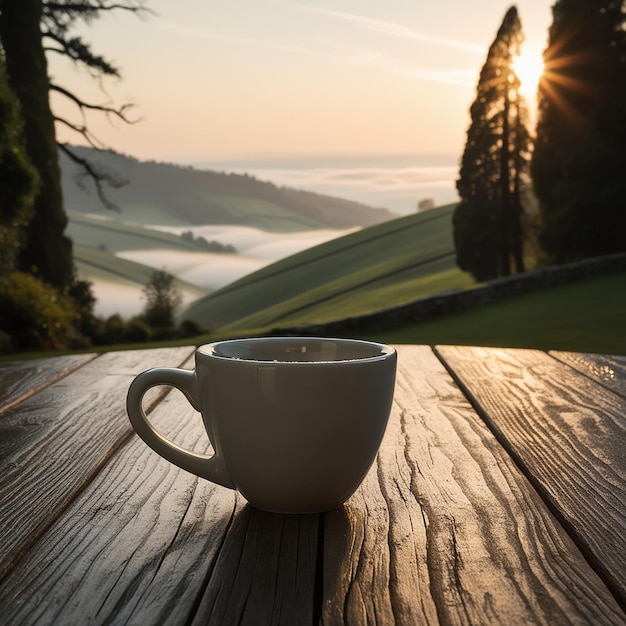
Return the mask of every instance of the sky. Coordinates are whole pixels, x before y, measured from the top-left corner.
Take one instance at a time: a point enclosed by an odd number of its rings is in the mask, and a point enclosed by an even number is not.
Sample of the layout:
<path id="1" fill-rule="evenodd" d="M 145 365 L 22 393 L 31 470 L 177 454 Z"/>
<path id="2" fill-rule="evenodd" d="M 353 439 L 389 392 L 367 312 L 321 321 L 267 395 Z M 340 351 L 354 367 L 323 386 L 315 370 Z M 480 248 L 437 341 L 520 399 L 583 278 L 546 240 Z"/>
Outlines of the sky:
<path id="1" fill-rule="evenodd" d="M 127 115 L 138 122 L 130 125 L 92 113 L 85 120 L 105 146 L 143 160 L 186 162 L 240 158 L 373 155 L 461 155 L 478 75 L 504 15 L 512 3 L 508 0 L 200 0 L 148 0 L 147 5 L 153 13 L 140 18 L 123 11 L 113 12 L 77 30 L 94 49 L 121 68 L 122 80 L 106 79 L 99 83 L 57 54 L 49 54 L 49 70 L 53 81 L 71 89 L 86 102 L 113 105 L 135 103 Z M 522 53 L 537 58 L 546 44 L 553 0 L 518 0 L 517 5 L 526 39 Z M 51 100 L 55 114 L 82 122 L 73 105 L 58 95 Z M 59 139 L 82 144 L 80 138 L 59 126 Z"/>

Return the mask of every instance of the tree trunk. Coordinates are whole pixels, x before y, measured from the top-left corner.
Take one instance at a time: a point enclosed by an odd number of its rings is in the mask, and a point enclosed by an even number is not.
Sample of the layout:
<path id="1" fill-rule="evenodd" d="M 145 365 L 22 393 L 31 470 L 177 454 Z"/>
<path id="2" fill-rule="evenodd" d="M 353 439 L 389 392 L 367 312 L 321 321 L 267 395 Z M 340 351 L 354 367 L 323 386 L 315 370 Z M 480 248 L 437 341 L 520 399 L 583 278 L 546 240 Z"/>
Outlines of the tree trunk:
<path id="1" fill-rule="evenodd" d="M 521 273 L 525 271 L 523 255 L 522 216 L 521 187 L 520 179 L 521 173 L 521 150 L 520 139 L 522 130 L 521 127 L 519 101 L 519 93 L 517 93 L 515 101 L 515 109 L 516 113 L 515 122 L 515 159 L 513 177 L 513 196 L 511 204 L 512 209 L 511 214 L 511 237 L 513 260 L 516 273 Z"/>
<path id="2" fill-rule="evenodd" d="M 505 276 L 510 275 L 510 220 L 511 216 L 510 187 L 510 108 L 509 85 L 505 83 L 504 90 L 504 106 L 502 116 L 502 143 L 500 157 L 501 216 L 500 233 L 500 275 Z"/>
<path id="3" fill-rule="evenodd" d="M 34 167 L 38 170 L 41 181 L 40 189 L 35 201 L 34 215 L 27 229 L 26 239 L 19 263 L 22 270 L 35 274 L 47 282 L 60 288 L 68 286 L 73 281 L 72 241 L 63 234 L 68 220 L 63 207 L 60 173 L 53 116 L 50 109 L 47 64 L 43 48 L 40 24 L 42 8 L 41 0 L 0 0 L 0 39 L 4 50 L 8 80 L 21 105 L 27 154 Z"/>

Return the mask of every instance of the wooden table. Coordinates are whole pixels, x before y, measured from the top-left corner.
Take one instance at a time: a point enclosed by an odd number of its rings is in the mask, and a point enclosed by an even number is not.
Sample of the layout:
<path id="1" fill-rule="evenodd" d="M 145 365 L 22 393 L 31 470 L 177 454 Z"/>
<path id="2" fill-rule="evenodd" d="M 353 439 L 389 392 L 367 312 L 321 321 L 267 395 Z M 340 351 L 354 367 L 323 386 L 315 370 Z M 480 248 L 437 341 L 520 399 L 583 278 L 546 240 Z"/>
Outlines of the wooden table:
<path id="1" fill-rule="evenodd" d="M 195 477 L 161 459 L 132 433 L 125 411 L 125 395 L 133 376 L 145 368 L 160 365 L 192 367 L 192 347 L 73 356 L 0 364 L 0 623 L 5 624 L 362 624 L 626 624 L 626 357 L 490 348 L 401 346 L 394 407 L 379 456 L 362 486 L 343 508 L 323 515 L 284 516 L 255 511 L 236 493 Z M 159 390 L 150 397 L 152 422 L 181 445 L 205 453 L 209 446 L 198 416 L 178 391 Z"/>

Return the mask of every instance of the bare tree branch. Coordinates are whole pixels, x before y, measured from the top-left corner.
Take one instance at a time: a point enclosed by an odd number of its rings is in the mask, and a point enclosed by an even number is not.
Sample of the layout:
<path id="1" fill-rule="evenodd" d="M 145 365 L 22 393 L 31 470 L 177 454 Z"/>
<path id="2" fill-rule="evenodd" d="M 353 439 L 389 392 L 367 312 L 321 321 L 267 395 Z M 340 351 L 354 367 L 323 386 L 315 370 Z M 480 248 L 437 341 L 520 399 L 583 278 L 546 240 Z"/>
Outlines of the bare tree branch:
<path id="1" fill-rule="evenodd" d="M 109 199 L 104 190 L 105 183 L 111 187 L 118 188 L 128 183 L 128 180 L 119 178 L 110 172 L 102 170 L 90 161 L 79 156 L 72 151 L 67 144 L 63 144 L 59 143 L 58 146 L 70 159 L 80 167 L 82 171 L 75 178 L 77 184 L 84 189 L 84 178 L 89 177 L 93 180 L 96 190 L 99 199 L 106 208 L 117 212 L 121 212 L 121 208 Z"/>
<path id="2" fill-rule="evenodd" d="M 125 104 L 118 108 L 113 107 L 101 104 L 96 104 L 86 103 L 71 92 L 64 88 L 54 84 L 50 83 L 49 87 L 51 91 L 57 92 L 63 95 L 75 103 L 84 114 L 84 110 L 94 110 L 105 113 L 108 116 L 114 116 L 129 124 L 134 124 L 141 120 L 131 120 L 126 115 L 126 111 L 130 109 L 134 106 L 132 103 Z"/>
<path id="3" fill-rule="evenodd" d="M 43 0 L 43 6 L 52 11 L 60 11 L 82 13 L 87 13 L 112 10 L 125 10 L 131 12 L 150 12 L 143 5 L 142 0 L 135 0 L 135 4 L 130 4 L 110 3 L 105 0 L 93 0 L 89 2 L 82 1 L 76 2 L 69 0 L 65 2 L 52 2 Z"/>
<path id="4" fill-rule="evenodd" d="M 145 0 L 42 0 L 42 14 L 41 27 L 42 39 L 49 45 L 44 49 L 67 57 L 76 64 L 86 69 L 93 79 L 101 81 L 104 76 L 121 77 L 120 70 L 103 57 L 93 52 L 90 46 L 79 36 L 71 36 L 70 32 L 79 20 L 88 24 L 97 18 L 103 12 L 121 10 L 141 16 L 155 13 L 145 7 Z M 129 124 L 137 123 L 141 119 L 132 119 L 129 115 L 129 110 L 134 106 L 131 102 L 118 107 L 112 105 L 87 102 L 68 89 L 50 82 L 49 90 L 60 94 L 75 104 L 83 120 L 75 122 L 63 117 L 55 116 L 53 120 L 81 136 L 86 144 L 97 150 L 104 150 L 108 149 L 89 129 L 87 122 L 87 113 L 91 111 L 103 113 L 109 118 L 115 118 Z M 83 180 L 89 176 L 94 182 L 99 199 L 106 208 L 119 211 L 119 207 L 108 198 L 104 190 L 105 184 L 111 187 L 118 187 L 127 183 L 113 173 L 107 171 L 87 159 L 80 156 L 66 144 L 58 143 L 58 147 L 75 163 L 80 166 L 80 173 L 75 177 L 78 185 L 84 188 Z"/>
<path id="5" fill-rule="evenodd" d="M 79 134 L 84 138 L 91 147 L 99 150 L 106 149 L 106 146 L 101 142 L 91 133 L 86 125 L 77 125 L 64 118 L 58 116 L 54 116 L 54 121 L 62 124 Z"/>
<path id="6" fill-rule="evenodd" d="M 44 47 L 44 50 L 55 51 L 68 57 L 76 64 L 83 63 L 95 77 L 102 75 L 112 76 L 117 78 L 121 77 L 120 70 L 109 62 L 103 57 L 92 52 L 90 47 L 79 37 L 67 38 L 64 35 L 48 30 L 42 33 L 43 38 L 49 39 L 60 45 L 60 48 L 48 48 Z"/>

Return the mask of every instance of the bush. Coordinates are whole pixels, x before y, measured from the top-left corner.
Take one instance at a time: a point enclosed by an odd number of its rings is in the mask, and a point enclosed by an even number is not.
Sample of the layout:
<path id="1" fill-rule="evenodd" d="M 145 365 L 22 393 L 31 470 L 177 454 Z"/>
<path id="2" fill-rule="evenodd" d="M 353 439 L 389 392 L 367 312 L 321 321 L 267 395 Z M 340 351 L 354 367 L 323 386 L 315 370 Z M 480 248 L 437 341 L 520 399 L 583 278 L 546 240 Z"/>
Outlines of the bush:
<path id="1" fill-rule="evenodd" d="M 0 330 L 10 337 L 13 349 L 18 350 L 63 348 L 66 344 L 67 337 L 73 330 L 72 324 L 74 315 L 74 309 L 69 298 L 60 294 L 56 289 L 31 275 L 19 272 L 14 272 L 0 278 Z"/>
<path id="2" fill-rule="evenodd" d="M 4 331 L 0 330 L 0 354 L 9 354 L 14 351 L 12 342 L 10 336 Z"/>
<path id="3" fill-rule="evenodd" d="M 180 322 L 179 329 L 179 333 L 181 337 L 186 338 L 191 338 L 202 334 L 206 332 L 201 325 L 197 322 L 190 319 L 186 319 Z"/>
<path id="4" fill-rule="evenodd" d="M 134 343 L 147 342 L 152 338 L 153 333 L 152 329 L 141 316 L 136 316 L 128 320 L 126 327 L 126 338 L 128 342 Z"/>
<path id="5" fill-rule="evenodd" d="M 101 345 L 108 345 L 124 343 L 126 339 L 126 325 L 120 314 L 115 314 L 102 321 L 98 332 L 94 338 L 95 342 Z"/>

